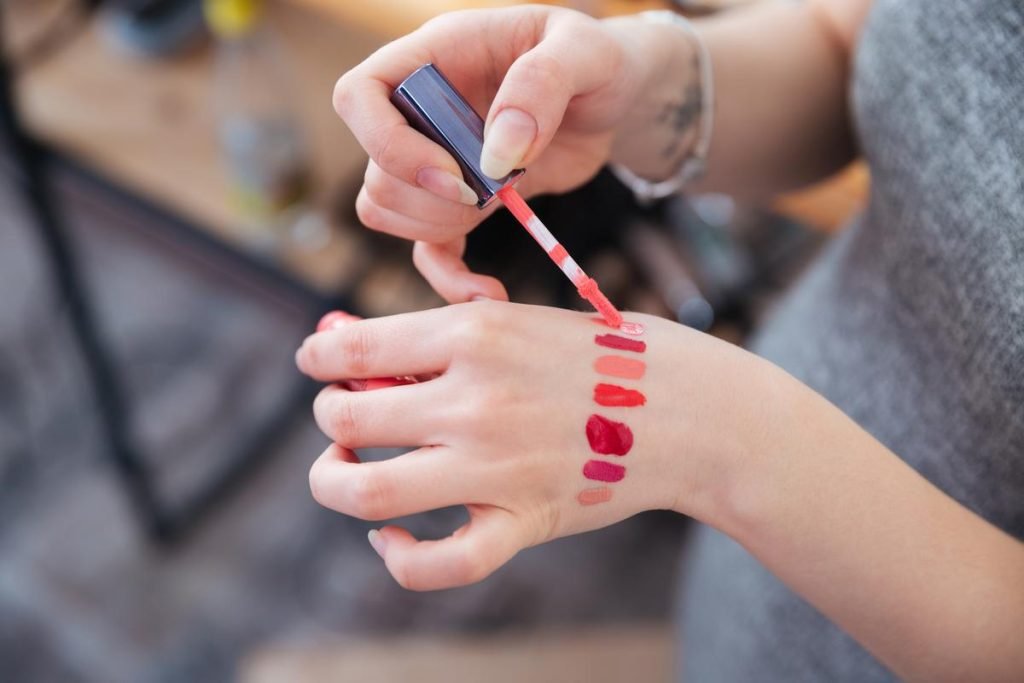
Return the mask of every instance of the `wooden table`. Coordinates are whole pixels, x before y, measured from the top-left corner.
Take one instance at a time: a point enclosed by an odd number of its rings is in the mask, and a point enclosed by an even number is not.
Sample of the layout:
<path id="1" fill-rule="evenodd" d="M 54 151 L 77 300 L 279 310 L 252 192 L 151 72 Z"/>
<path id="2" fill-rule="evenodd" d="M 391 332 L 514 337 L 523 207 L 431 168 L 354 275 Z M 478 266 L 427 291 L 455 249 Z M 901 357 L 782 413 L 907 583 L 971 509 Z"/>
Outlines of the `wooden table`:
<path id="1" fill-rule="evenodd" d="M 20 78 L 18 92 L 27 125 L 38 138 L 82 162 L 117 184 L 167 208 L 228 243 L 240 246 L 244 241 L 243 222 L 230 203 L 228 178 L 217 140 L 212 100 L 213 51 L 210 45 L 178 58 L 154 60 L 119 53 L 95 22 L 54 56 Z M 292 63 L 294 102 L 309 145 L 319 202 L 325 205 L 340 187 L 356 185 L 366 161 L 362 151 L 333 111 L 329 100 L 336 78 L 382 43 L 383 38 L 320 20 L 320 15 L 286 3 L 268 3 L 268 18 L 284 45 L 287 59 Z M 350 260 L 358 254 L 353 242 L 353 226 L 342 225 L 330 245 L 319 251 L 286 250 L 280 257 L 282 268 L 322 294 L 336 292 L 352 269 Z"/>
<path id="2" fill-rule="evenodd" d="M 344 25 L 361 27 L 378 33 L 383 36 L 396 37 L 413 30 L 429 19 L 446 12 L 478 8 L 497 8 L 527 3 L 522 0 L 377 0 L 371 2 L 362 2 L 347 0 L 290 0 L 298 4 L 304 5 L 334 19 Z M 580 9 L 596 16 L 607 16 L 637 12 L 652 9 L 664 9 L 670 5 L 666 0 L 540 0 L 537 4 L 548 4 L 565 6 Z"/>

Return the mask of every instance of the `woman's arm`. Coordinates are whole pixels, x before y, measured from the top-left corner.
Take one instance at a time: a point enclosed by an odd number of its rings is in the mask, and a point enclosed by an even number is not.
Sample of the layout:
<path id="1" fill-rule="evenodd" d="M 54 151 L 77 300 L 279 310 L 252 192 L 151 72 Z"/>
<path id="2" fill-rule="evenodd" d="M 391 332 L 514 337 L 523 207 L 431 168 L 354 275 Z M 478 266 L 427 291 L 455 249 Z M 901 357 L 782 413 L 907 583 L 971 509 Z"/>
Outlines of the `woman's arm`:
<path id="1" fill-rule="evenodd" d="M 922 681 L 1024 681 L 1024 544 L 999 530 L 940 491 L 824 399 L 774 368 L 757 383 L 769 408 L 742 449 L 735 452 L 716 487 L 720 492 L 710 510 L 695 513 L 740 542 L 776 575 L 857 640 L 903 679 Z"/>
<path id="2" fill-rule="evenodd" d="M 925 681 L 1024 681 L 1024 546 L 943 494 L 818 395 L 766 361 L 720 340 L 652 316 L 627 315 L 647 328 L 640 337 L 607 338 L 612 332 L 587 314 L 497 302 L 480 302 L 354 323 L 309 337 L 296 357 L 301 370 L 320 381 L 396 376 L 430 377 L 421 383 L 355 393 L 331 384 L 313 406 L 318 422 L 333 442 L 309 474 L 315 498 L 330 508 L 365 519 L 383 520 L 452 505 L 467 505 L 471 521 L 445 540 L 418 541 L 399 527 L 385 526 L 370 537 L 389 570 L 404 587 L 427 591 L 480 581 L 525 547 L 612 524 L 646 509 L 672 509 L 715 526 L 739 541 L 772 571 L 903 678 Z M 420 449 L 388 461 L 361 463 L 348 448 L 419 445 Z"/>
<path id="3" fill-rule="evenodd" d="M 855 154 L 846 98 L 851 55 L 871 0 L 816 0 L 793 2 L 775 0 L 695 23 L 709 51 L 713 67 L 716 107 L 708 176 L 701 187 L 754 198 L 771 196 L 824 177 L 850 161 Z M 612 27 L 621 22 L 623 39 L 647 43 L 648 63 L 657 65 L 641 99 L 621 125 L 612 158 L 646 177 L 662 178 L 673 172 L 695 139 L 701 92 L 690 35 L 677 26 L 637 27 L 634 19 L 608 21 Z"/>

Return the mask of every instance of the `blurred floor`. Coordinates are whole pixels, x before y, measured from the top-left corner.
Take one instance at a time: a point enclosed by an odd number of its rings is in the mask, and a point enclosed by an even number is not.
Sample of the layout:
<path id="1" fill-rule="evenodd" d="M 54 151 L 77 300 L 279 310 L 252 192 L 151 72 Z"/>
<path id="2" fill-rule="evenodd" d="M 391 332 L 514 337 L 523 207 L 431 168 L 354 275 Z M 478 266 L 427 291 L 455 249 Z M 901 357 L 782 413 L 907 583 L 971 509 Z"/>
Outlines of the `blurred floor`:
<path id="1" fill-rule="evenodd" d="M 168 550 L 152 546 L 143 538 L 103 449 L 81 368 L 21 210 L 6 182 L 0 184 L 0 673 L 0 679 L 21 681 L 225 681 L 233 677 L 241 657 L 264 646 L 388 634 L 487 633 L 505 629 L 663 621 L 669 613 L 671 582 L 683 527 L 679 519 L 658 514 L 636 518 L 613 528 L 526 551 L 482 585 L 443 593 L 413 594 L 396 587 L 365 540 L 367 525 L 321 509 L 308 497 L 307 468 L 326 443 L 306 414 L 261 468 L 184 542 Z M 200 479 L 293 377 L 289 358 L 306 331 L 302 317 L 188 254 L 152 238 L 128 210 L 65 177 L 62 188 L 108 330 L 126 369 L 142 438 L 152 452 L 167 496 L 173 499 Z M 450 510 L 418 517 L 410 526 L 418 534 L 441 536 L 461 522 L 462 511 Z"/>
<path id="2" fill-rule="evenodd" d="M 394 681 L 415 681 L 419 683 L 447 683 L 451 681 L 486 681 L 490 683 L 521 683 L 525 681 L 546 681 L 561 683 L 619 683 L 623 681 L 641 681 L 645 683 L 666 683 L 673 679 L 674 638 L 668 626 L 633 624 L 628 626 L 571 631 L 537 631 L 488 637 L 395 638 L 326 642 L 315 645 L 268 648 L 248 657 L 242 668 L 242 683 L 277 683 L 284 681 L 387 683 Z"/>

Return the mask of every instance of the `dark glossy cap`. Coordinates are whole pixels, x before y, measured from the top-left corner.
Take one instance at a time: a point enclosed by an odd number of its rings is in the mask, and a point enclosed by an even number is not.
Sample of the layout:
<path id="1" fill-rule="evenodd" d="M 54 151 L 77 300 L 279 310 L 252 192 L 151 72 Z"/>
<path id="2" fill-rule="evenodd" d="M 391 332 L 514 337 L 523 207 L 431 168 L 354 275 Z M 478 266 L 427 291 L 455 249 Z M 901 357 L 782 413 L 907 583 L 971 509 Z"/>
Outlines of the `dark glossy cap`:
<path id="1" fill-rule="evenodd" d="M 477 206 L 482 209 L 492 200 L 498 190 L 516 181 L 525 171 L 518 169 L 501 179 L 492 179 L 485 175 L 479 167 L 483 141 L 484 121 L 433 64 L 425 64 L 398 85 L 390 100 L 398 108 L 413 127 L 449 151 L 461 167 L 465 181 L 479 197 Z"/>

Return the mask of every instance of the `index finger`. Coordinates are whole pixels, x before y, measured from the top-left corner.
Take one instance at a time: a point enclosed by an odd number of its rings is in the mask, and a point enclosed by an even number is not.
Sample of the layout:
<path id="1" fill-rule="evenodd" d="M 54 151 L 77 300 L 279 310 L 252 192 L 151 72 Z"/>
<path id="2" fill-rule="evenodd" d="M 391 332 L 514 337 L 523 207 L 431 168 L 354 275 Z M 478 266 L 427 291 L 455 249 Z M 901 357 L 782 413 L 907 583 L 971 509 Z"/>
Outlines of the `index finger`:
<path id="1" fill-rule="evenodd" d="M 296 354 L 296 364 L 303 373 L 319 381 L 331 382 L 346 379 L 362 379 L 443 373 L 451 362 L 452 346 L 445 338 L 444 331 L 449 326 L 451 318 L 449 307 L 423 311 L 351 322 L 340 327 L 315 333 L 306 339 Z"/>
<path id="2" fill-rule="evenodd" d="M 453 157 L 439 145 L 413 129 L 389 100 L 394 90 L 407 76 L 426 63 L 435 63 L 459 86 L 479 113 L 485 110 L 489 100 L 508 66 L 525 47 L 511 44 L 500 35 L 488 35 L 497 31 L 511 31 L 517 20 L 532 21 L 540 14 L 535 8 L 514 8 L 510 10 L 470 10 L 451 13 L 429 22 L 419 29 L 382 47 L 339 79 L 334 89 L 333 104 L 337 112 L 375 163 L 387 173 L 417 187 L 416 174 L 421 168 L 436 167 L 462 178 L 461 170 Z"/>

